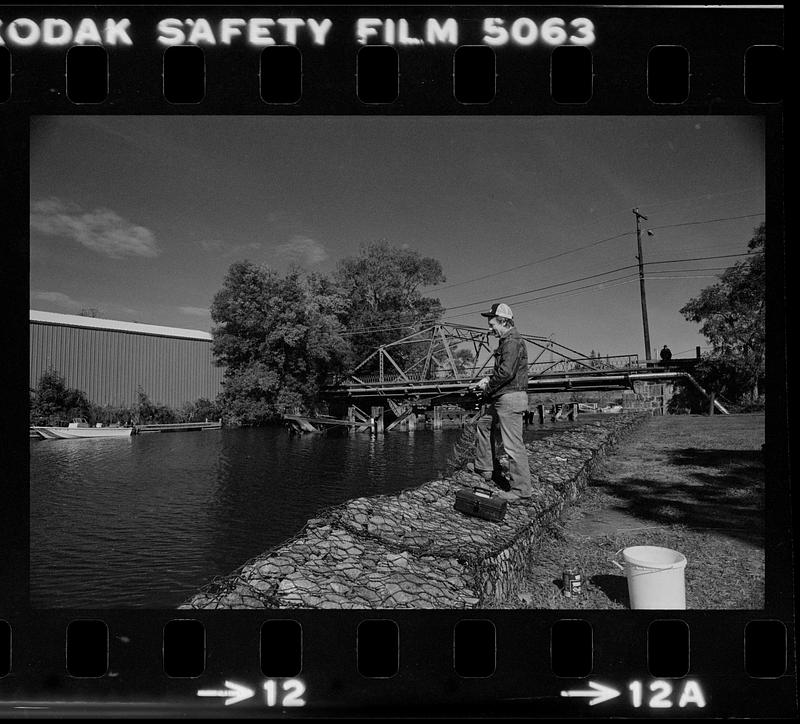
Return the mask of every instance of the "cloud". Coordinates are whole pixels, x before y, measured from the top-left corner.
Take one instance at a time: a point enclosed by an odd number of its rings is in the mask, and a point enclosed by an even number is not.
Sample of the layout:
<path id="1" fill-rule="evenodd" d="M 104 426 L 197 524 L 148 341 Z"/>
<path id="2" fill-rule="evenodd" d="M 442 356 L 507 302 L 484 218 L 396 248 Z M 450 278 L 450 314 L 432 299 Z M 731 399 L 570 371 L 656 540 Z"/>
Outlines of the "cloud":
<path id="1" fill-rule="evenodd" d="M 276 247 L 276 251 L 279 256 L 290 263 L 304 264 L 308 266 L 320 263 L 328 258 L 328 254 L 325 250 L 322 244 L 308 237 L 299 235 L 295 235 L 288 241 Z"/>
<path id="2" fill-rule="evenodd" d="M 66 310 L 78 312 L 90 305 L 84 303 L 73 299 L 67 295 L 59 292 L 41 291 L 43 292 L 35 292 L 32 296 L 34 300 L 47 302 Z"/>
<path id="3" fill-rule="evenodd" d="M 108 208 L 98 208 L 87 211 L 77 204 L 53 197 L 35 202 L 31 205 L 30 225 L 32 230 L 48 235 L 69 238 L 94 251 L 113 258 L 134 257 L 155 257 L 160 253 L 153 232 L 142 226 L 133 224 Z"/>
<path id="4" fill-rule="evenodd" d="M 204 308 L 191 306 L 182 306 L 178 308 L 180 312 L 188 315 L 205 317 L 210 315 L 210 311 L 208 308 Z"/>

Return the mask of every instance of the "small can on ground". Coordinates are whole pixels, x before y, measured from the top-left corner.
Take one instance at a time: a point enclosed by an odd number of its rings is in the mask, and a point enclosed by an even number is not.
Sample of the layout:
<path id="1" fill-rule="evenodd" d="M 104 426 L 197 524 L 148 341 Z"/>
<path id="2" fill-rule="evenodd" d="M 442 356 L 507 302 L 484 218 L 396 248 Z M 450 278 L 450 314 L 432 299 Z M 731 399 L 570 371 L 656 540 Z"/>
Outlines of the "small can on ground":
<path id="1" fill-rule="evenodd" d="M 576 570 L 572 568 L 568 568 L 563 571 L 562 577 L 563 585 L 563 595 L 568 598 L 576 597 L 580 595 L 582 586 L 582 578 L 580 573 Z"/>

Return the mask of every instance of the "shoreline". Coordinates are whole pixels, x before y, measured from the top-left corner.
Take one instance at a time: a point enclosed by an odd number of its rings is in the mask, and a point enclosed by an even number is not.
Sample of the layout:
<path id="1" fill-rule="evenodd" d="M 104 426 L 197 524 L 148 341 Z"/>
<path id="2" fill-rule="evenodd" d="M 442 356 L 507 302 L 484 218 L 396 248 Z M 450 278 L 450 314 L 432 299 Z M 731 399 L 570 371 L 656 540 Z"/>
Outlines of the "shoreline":
<path id="1" fill-rule="evenodd" d="M 533 555 L 549 527 L 559 520 L 565 508 L 576 501 L 599 460 L 650 415 L 626 414 L 574 426 L 527 444 L 533 479 L 543 491 L 542 497 L 510 505 L 504 520 L 498 524 L 462 515 L 453 509 L 455 490 L 468 486 L 451 477 L 432 481 L 397 494 L 354 499 L 317 513 L 295 537 L 255 557 L 229 575 L 214 579 L 178 607 L 182 609 L 377 609 L 385 608 L 464 609 L 480 608 L 512 595 L 523 581 L 527 560 Z"/>

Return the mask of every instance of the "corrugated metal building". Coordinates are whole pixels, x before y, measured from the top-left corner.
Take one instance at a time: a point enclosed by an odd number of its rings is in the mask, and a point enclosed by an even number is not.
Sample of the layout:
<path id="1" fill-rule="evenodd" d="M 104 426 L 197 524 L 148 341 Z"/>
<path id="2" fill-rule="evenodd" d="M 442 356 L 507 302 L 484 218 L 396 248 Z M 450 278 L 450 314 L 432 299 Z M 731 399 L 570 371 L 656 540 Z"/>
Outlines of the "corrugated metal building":
<path id="1" fill-rule="evenodd" d="M 30 310 L 30 387 L 35 388 L 41 375 L 51 367 L 64 377 L 67 386 L 83 390 L 92 402 L 103 405 L 129 405 L 137 401 L 137 387 L 141 387 L 154 403 L 177 407 L 201 397 L 213 400 L 221 389 L 223 369 L 214 365 L 211 334 L 200 331 Z"/>

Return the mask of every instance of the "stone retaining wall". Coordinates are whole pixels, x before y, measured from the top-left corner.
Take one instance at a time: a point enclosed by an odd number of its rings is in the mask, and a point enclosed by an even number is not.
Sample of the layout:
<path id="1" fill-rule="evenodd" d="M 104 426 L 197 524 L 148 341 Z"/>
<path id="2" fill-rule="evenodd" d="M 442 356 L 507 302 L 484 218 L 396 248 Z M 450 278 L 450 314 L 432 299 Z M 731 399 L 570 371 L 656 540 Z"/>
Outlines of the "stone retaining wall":
<path id="1" fill-rule="evenodd" d="M 455 490 L 469 484 L 458 476 L 432 481 L 398 494 L 354 499 L 318 513 L 295 538 L 259 556 L 225 578 L 214 581 L 179 607 L 183 609 L 412 608 L 439 609 L 485 607 L 489 602 L 515 594 L 523 578 L 527 561 L 532 557 L 549 524 L 559 519 L 563 508 L 577 500 L 591 472 L 604 453 L 647 416 L 637 415 L 614 415 L 607 420 L 580 425 L 527 444 L 533 483 L 539 494 L 530 499 L 509 504 L 504 521 L 497 524 L 461 514 L 453 508 Z"/>

